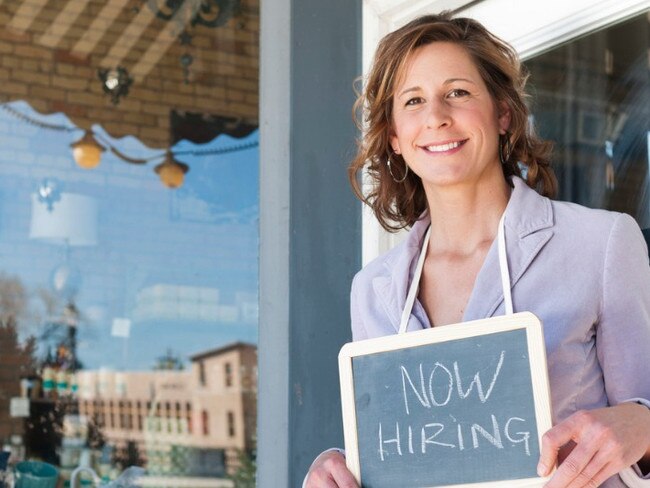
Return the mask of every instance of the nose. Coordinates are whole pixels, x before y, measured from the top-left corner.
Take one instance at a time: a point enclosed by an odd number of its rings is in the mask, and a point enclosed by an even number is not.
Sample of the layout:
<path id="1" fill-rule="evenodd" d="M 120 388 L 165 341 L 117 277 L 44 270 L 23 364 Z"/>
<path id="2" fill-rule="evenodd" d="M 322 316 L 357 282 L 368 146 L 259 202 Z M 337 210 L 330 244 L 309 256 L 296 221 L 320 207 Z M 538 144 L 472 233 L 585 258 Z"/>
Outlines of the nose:
<path id="1" fill-rule="evenodd" d="M 429 103 L 427 114 L 426 124 L 428 128 L 441 128 L 450 126 L 452 122 L 451 112 L 449 106 L 442 100 L 435 99 Z"/>

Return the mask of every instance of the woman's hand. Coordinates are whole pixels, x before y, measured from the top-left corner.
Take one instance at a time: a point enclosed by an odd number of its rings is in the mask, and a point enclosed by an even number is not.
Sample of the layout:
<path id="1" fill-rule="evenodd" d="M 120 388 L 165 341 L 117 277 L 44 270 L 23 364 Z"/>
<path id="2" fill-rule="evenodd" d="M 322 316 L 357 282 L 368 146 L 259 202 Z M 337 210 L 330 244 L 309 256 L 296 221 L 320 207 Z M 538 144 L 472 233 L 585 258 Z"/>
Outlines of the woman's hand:
<path id="1" fill-rule="evenodd" d="M 641 405 L 633 403 L 626 403 L 615 406 L 588 411 L 578 411 L 548 431 L 542 438 L 542 451 L 538 468 L 539 476 L 547 476 L 556 462 L 562 463 L 544 488 L 562 488 L 597 487 L 610 477 L 636 463 L 650 452 L 650 410 Z M 563 446 L 574 443 L 574 448 L 562 462 L 560 451 Z"/>
<path id="2" fill-rule="evenodd" d="M 313 463 L 309 471 L 304 488 L 358 488 L 358 484 L 353 476 L 347 468 L 344 456 L 339 451 L 326 451 L 317 457 Z"/>

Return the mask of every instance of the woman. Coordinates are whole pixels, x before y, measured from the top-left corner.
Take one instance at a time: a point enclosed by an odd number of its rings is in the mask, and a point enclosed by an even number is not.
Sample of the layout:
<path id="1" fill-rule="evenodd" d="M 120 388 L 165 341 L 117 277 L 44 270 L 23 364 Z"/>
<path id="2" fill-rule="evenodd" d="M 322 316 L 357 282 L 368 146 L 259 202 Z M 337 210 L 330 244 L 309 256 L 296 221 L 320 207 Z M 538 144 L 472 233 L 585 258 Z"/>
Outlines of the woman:
<path id="1" fill-rule="evenodd" d="M 365 89 L 356 106 L 364 111 L 367 128 L 350 171 L 353 188 L 387 229 L 411 227 L 407 240 L 365 267 L 354 279 L 351 298 L 353 338 L 359 340 L 397 333 L 409 286 L 420 286 L 409 320 L 408 331 L 504 314 L 495 236 L 503 214 L 514 311 L 532 311 L 544 324 L 555 426 L 544 435 L 538 471 L 544 477 L 560 462 L 547 487 L 650 486 L 643 477 L 650 460 L 650 369 L 646 358 L 650 341 L 650 274 L 645 243 L 636 223 L 630 216 L 549 200 L 557 185 L 549 164 L 549 145 L 532 134 L 523 92 L 525 79 L 513 50 L 471 19 L 453 19 L 447 14 L 419 18 L 382 39 Z M 306 480 L 306 487 L 357 487 L 340 451 L 330 450 L 316 458 Z M 362 195 L 356 176 L 368 161 L 368 171 L 375 185 L 368 195 Z M 426 253 L 422 276 L 413 276 L 419 252 Z M 426 248 L 422 244 L 427 230 L 431 234 Z"/>

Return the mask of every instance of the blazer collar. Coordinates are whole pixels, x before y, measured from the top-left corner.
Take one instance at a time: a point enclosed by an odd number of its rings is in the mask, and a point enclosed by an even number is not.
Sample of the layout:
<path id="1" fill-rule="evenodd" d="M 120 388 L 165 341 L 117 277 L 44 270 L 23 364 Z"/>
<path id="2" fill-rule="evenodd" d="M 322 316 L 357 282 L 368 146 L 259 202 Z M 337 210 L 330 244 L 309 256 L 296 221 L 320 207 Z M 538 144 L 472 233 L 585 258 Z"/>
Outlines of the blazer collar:
<path id="1" fill-rule="evenodd" d="M 512 290 L 530 266 L 533 260 L 553 235 L 553 209 L 550 199 L 541 196 L 518 177 L 512 177 L 514 188 L 506 210 L 505 229 L 506 250 Z M 463 317 L 463 321 L 475 320 L 493 316 L 503 299 L 503 291 L 500 274 L 497 244 L 495 239 L 480 270 Z M 513 292 L 513 306 L 515 312 L 525 311 L 518 308 L 515 295 Z"/>
<path id="2" fill-rule="evenodd" d="M 505 230 L 506 247 L 511 283 L 513 288 L 537 255 L 552 236 L 553 211 L 550 199 L 541 196 L 531 188 L 519 177 L 511 177 L 514 187 L 506 209 Z M 426 211 L 413 226 L 404 242 L 388 253 L 383 261 L 387 273 L 373 278 L 373 288 L 379 301 L 383 306 L 393 327 L 398 330 L 401 315 L 424 235 L 430 223 L 429 215 Z M 475 320 L 492 316 L 503 300 L 503 294 L 499 266 L 496 238 L 492 244 L 477 278 L 463 317 L 463 321 Z M 426 327 L 427 323 L 417 317 L 425 319 L 423 310 L 417 311 L 417 302 L 409 322 L 409 331 Z M 515 311 L 524 311 L 517 308 L 516 297 L 513 297 Z"/>

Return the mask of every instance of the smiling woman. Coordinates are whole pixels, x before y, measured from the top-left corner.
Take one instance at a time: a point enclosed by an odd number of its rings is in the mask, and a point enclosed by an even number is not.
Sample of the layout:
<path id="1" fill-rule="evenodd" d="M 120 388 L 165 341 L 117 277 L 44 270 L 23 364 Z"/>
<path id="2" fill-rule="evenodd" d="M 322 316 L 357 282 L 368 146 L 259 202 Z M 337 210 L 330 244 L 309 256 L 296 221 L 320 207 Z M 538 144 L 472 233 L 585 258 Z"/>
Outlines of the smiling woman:
<path id="1" fill-rule="evenodd" d="M 540 318 L 544 326 L 553 415 L 557 424 L 544 435 L 538 467 L 539 484 L 550 488 L 648 486 L 650 480 L 643 479 L 650 457 L 650 376 L 634 357 L 645 355 L 650 339 L 650 269 L 647 265 L 647 249 L 638 225 L 626 214 L 596 210 L 548 199 L 557 186 L 550 164 L 550 144 L 535 136 L 524 99 L 525 75 L 513 50 L 474 20 L 444 14 L 421 17 L 385 37 L 380 43 L 364 91 L 356 104 L 367 127 L 349 171 L 352 187 L 386 229 L 411 228 L 405 242 L 370 263 L 354 277 L 351 294 L 352 335 L 355 341 L 437 326 L 449 325 L 519 311 L 530 311 Z M 329 451 L 316 458 L 306 480 L 306 487 L 353 487 L 358 480 L 352 478 L 339 451 Z M 512 303 L 499 293 L 498 280 L 505 273 L 509 278 Z M 364 194 L 356 175 L 365 169 L 373 186 Z"/>
<path id="2" fill-rule="evenodd" d="M 451 43 L 439 42 L 424 46 L 414 53 L 402 81 L 398 86 L 393 101 L 393 133 L 389 139 L 394 153 L 409 162 L 409 167 L 421 180 L 428 194 L 434 199 L 438 189 L 468 185 L 473 186 L 476 197 L 480 199 L 480 188 L 492 188 L 503 179 L 497 148 L 499 135 L 505 136 L 510 123 L 510 111 L 505 103 L 500 103 L 500 114 L 475 65 L 462 46 Z M 429 208 L 436 208 L 435 202 L 429 201 Z"/>
<path id="3" fill-rule="evenodd" d="M 385 37 L 380 43 L 364 89 L 355 106 L 360 118 L 358 125 L 364 130 L 359 152 L 349 168 L 350 181 L 357 196 L 371 207 L 381 225 L 389 231 L 412 226 L 427 206 L 421 179 L 415 174 L 408 176 L 406 162 L 393 143 L 399 138 L 402 114 L 412 111 L 423 102 L 450 109 L 464 103 L 468 98 L 483 101 L 485 110 L 493 110 L 495 119 L 503 117 L 504 127 L 497 127 L 502 137 L 496 140 L 504 146 L 503 173 L 505 177 L 522 174 L 519 161 L 527 166 L 527 182 L 545 195 L 554 195 L 557 182 L 549 166 L 551 144 L 538 138 L 529 125 L 524 89 L 526 76 L 520 70 L 519 60 L 509 46 L 494 36 L 477 23 L 466 33 L 460 18 L 436 25 L 436 29 L 426 30 L 428 17 L 422 17 Z M 445 136 L 427 134 L 418 144 L 449 144 L 463 141 Z M 375 185 L 365 194 L 356 176 L 362 170 L 367 172 Z M 432 50 L 445 50 L 439 55 L 425 55 Z M 430 113 L 430 117 L 450 116 L 444 113 Z M 447 134 L 461 128 L 446 126 Z M 428 101 L 421 92 L 426 89 L 430 92 Z M 396 181 L 402 175 L 406 176 L 403 184 Z"/>
<path id="4" fill-rule="evenodd" d="M 392 103 L 393 112 L 390 144 L 395 155 L 399 155 L 422 184 L 428 208 L 445 215 L 454 215 L 449 205 L 455 206 L 459 195 L 469 195 L 471 200 L 465 203 L 472 210 L 490 202 L 505 207 L 510 191 L 502 169 L 498 152 L 499 138 L 507 138 L 512 114 L 505 101 L 495 103 L 480 75 L 477 67 L 463 47 L 450 42 L 435 42 L 421 47 L 412 53 Z M 478 246 L 469 240 L 453 252 L 464 256 L 454 256 L 450 262 L 445 258 L 446 248 L 438 250 L 431 246 L 432 258 L 439 254 L 440 260 L 430 260 L 424 271 L 422 286 L 423 296 L 421 302 L 434 324 L 456 323 L 462 321 L 462 312 L 473 288 L 473 278 L 478 272 L 491 244 L 491 228 L 486 228 Z M 447 275 L 447 286 L 430 286 L 428 276 Z M 448 286 L 456 291 L 449 296 L 444 292 Z"/>

